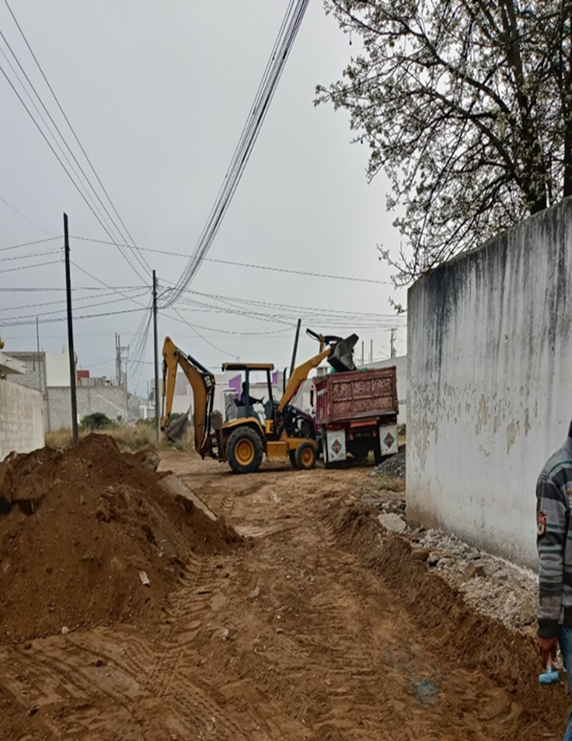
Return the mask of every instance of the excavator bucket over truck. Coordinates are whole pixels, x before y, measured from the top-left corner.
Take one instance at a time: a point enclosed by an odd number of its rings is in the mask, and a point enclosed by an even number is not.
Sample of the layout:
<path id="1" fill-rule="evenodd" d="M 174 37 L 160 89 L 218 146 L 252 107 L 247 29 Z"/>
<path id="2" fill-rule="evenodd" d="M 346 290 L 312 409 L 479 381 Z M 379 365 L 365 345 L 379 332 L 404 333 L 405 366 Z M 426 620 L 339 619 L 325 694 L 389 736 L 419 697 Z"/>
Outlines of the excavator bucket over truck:
<path id="1" fill-rule="evenodd" d="M 195 449 L 203 458 L 208 455 L 222 462 L 228 462 L 233 472 L 248 473 L 258 470 L 264 455 L 268 457 L 288 457 L 295 467 L 308 470 L 314 467 L 317 456 L 317 444 L 315 439 L 303 436 L 292 420 L 290 403 L 311 370 L 336 352 L 336 346 L 340 339 L 329 347 L 325 347 L 327 338 L 314 334 L 320 341 L 320 352 L 312 358 L 295 369 L 279 402 L 275 402 L 272 395 L 271 372 L 275 366 L 268 364 L 225 363 L 222 371 L 236 371 L 246 374 L 238 409 L 238 418 L 220 425 L 213 425 L 213 412 L 215 381 L 214 375 L 193 358 L 178 349 L 170 338 L 165 339 L 163 350 L 163 389 L 164 411 L 161 427 L 168 439 L 172 439 L 178 420 L 173 425 L 171 417 L 177 370 L 179 365 L 193 389 L 194 409 Z M 269 391 L 267 402 L 250 398 L 250 376 L 251 372 L 265 372 Z M 265 407 L 263 420 L 252 408 L 257 402 Z M 353 337 L 349 339 L 351 348 L 355 342 Z"/>

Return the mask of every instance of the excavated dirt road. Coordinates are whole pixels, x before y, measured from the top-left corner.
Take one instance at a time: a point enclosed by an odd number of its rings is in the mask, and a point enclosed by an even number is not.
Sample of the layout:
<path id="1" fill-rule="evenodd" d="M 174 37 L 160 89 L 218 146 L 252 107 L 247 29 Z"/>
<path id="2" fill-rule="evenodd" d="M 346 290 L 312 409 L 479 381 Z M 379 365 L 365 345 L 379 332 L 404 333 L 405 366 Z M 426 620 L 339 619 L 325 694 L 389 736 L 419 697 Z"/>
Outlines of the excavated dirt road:
<path id="1" fill-rule="evenodd" d="M 356 502 L 356 496 L 369 485 L 368 469 L 299 472 L 277 465 L 250 476 L 233 476 L 221 465 L 176 453 L 165 454 L 161 467 L 172 469 L 249 542 L 235 553 L 195 557 L 180 574 L 180 584 L 164 604 L 164 619 L 152 626 L 132 624 L 79 630 L 12 645 L 0 645 L 0 739 L 19 741 L 70 739 L 85 741 L 162 741 L 211 739 L 215 741 L 459 741 L 534 741 L 560 738 L 567 702 L 563 688 L 537 688 L 537 664 L 529 642 L 467 612 L 457 596 L 410 555 L 406 541 L 379 536 L 381 529 Z"/>

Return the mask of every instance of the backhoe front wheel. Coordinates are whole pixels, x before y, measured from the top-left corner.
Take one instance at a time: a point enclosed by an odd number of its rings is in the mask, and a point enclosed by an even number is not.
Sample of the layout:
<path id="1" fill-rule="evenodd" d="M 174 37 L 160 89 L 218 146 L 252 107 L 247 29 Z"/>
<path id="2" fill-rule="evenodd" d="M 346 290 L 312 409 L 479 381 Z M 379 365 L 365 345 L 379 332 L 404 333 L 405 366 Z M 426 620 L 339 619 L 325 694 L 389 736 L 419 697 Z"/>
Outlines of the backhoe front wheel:
<path id="1" fill-rule="evenodd" d="M 227 459 L 232 470 L 236 473 L 250 473 L 258 470 L 262 460 L 263 454 L 263 448 L 261 438 L 253 429 L 246 427 L 234 430 L 230 435 L 227 444 Z"/>
<path id="2" fill-rule="evenodd" d="M 309 442 L 304 442 L 296 448 L 294 457 L 296 468 L 303 470 L 309 470 L 314 468 L 317 456 L 316 446 Z"/>

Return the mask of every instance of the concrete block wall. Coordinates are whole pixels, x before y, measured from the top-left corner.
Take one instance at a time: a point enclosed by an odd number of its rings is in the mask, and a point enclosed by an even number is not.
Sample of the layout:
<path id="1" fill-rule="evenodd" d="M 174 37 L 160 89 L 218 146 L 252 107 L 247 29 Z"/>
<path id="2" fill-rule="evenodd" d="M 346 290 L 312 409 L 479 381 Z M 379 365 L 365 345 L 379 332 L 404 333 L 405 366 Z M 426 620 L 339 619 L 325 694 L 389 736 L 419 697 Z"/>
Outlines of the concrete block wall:
<path id="1" fill-rule="evenodd" d="M 44 446 L 43 400 L 40 392 L 14 383 L 5 379 L 0 379 L 0 460 L 4 459 L 10 452 L 26 453 Z"/>
<path id="2" fill-rule="evenodd" d="M 536 567 L 535 485 L 543 464 L 565 438 L 572 413 L 572 199 L 525 221 L 521 226 L 448 263 L 417 281 L 408 293 L 408 358 L 407 495 L 409 515 L 429 526 L 439 526 L 479 546 L 531 567 Z"/>
<path id="3" fill-rule="evenodd" d="M 105 414 L 109 419 L 116 421 L 120 418 L 127 421 L 126 395 L 124 387 L 113 386 L 99 387 L 82 387 L 77 387 L 77 408 L 80 419 L 86 415 L 98 412 Z M 66 429 L 71 427 L 71 396 L 69 387 L 48 387 L 47 391 L 46 412 L 46 425 L 48 430 Z"/>

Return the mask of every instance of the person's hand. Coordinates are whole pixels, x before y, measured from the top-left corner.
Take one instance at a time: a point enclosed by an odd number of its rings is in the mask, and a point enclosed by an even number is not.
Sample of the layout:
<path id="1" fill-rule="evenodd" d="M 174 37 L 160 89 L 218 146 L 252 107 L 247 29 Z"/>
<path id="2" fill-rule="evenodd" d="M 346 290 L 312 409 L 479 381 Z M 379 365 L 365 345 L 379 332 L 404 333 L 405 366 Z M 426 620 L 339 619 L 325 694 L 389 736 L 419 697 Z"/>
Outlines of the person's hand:
<path id="1" fill-rule="evenodd" d="M 550 659 L 551 663 L 556 657 L 556 652 L 558 640 L 556 636 L 549 638 L 543 638 L 539 636 L 536 637 L 543 668 L 547 668 Z"/>

